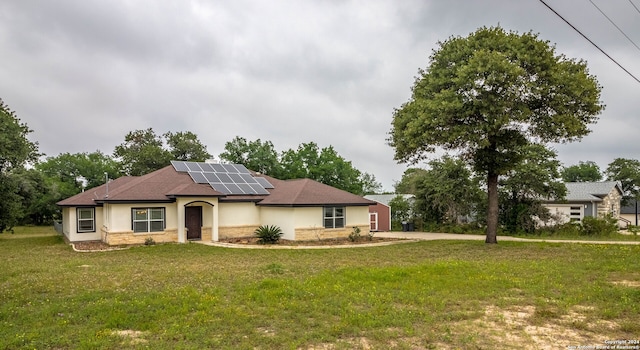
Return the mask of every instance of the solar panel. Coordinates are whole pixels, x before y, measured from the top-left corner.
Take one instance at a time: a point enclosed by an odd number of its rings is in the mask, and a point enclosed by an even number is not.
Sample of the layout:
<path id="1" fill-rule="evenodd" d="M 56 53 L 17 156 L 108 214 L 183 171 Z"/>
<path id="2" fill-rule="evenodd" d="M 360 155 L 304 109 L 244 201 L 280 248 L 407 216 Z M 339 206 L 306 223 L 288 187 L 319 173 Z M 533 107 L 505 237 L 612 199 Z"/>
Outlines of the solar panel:
<path id="1" fill-rule="evenodd" d="M 229 175 L 233 181 L 234 183 L 239 184 L 237 183 L 242 183 L 242 184 L 246 183 L 244 179 L 239 175 L 241 174 L 230 173 Z"/>
<path id="2" fill-rule="evenodd" d="M 235 168 L 237 169 L 238 173 L 243 174 L 250 174 L 249 170 L 243 165 L 241 164 L 234 164 Z"/>
<path id="3" fill-rule="evenodd" d="M 229 183 L 225 184 L 225 185 L 231 192 L 231 194 L 245 194 L 238 186 L 237 184 Z"/>
<path id="4" fill-rule="evenodd" d="M 274 187 L 266 178 L 260 177 L 256 177 L 254 178 L 263 188 L 268 189 L 273 189 Z"/>
<path id="5" fill-rule="evenodd" d="M 256 194 L 256 191 L 248 184 L 243 183 L 241 184 L 237 184 L 238 187 L 246 194 Z"/>
<path id="6" fill-rule="evenodd" d="M 256 184 L 258 183 L 254 177 L 249 174 L 240 174 L 240 175 L 245 182 L 249 184 Z"/>
<path id="7" fill-rule="evenodd" d="M 215 173 L 207 172 L 205 173 L 204 174 L 205 178 L 207 179 L 209 183 L 222 183 L 222 182 Z"/>
<path id="8" fill-rule="evenodd" d="M 171 161 L 172 165 L 177 172 L 187 172 L 194 182 L 200 184 L 208 184 L 215 190 L 223 194 L 242 195 L 265 195 L 269 194 L 268 188 L 274 188 L 272 184 L 264 178 L 260 177 L 253 177 L 250 172 L 244 165 L 238 164 L 225 164 L 196 162 L 178 161 Z"/>
<path id="9" fill-rule="evenodd" d="M 249 184 L 249 187 L 250 185 L 255 192 L 256 190 L 256 194 L 262 194 L 266 195 L 270 194 L 262 185 L 258 184 Z"/>
<path id="10" fill-rule="evenodd" d="M 201 167 L 204 172 L 215 172 L 215 171 L 211 165 L 212 164 L 206 163 L 198 163 L 200 167 Z"/>
<path id="11" fill-rule="evenodd" d="M 200 166 L 195 162 L 185 162 L 186 165 L 189 169 L 189 171 L 194 171 L 201 172 L 202 170 Z"/>
<path id="12" fill-rule="evenodd" d="M 212 188 L 217 191 L 224 194 L 231 194 L 231 192 L 224 184 L 220 183 L 211 183 Z"/>
<path id="13" fill-rule="evenodd" d="M 189 170 L 185 163 L 186 162 L 178 161 L 171 161 L 171 163 L 176 171 L 179 172 L 185 172 Z"/>
<path id="14" fill-rule="evenodd" d="M 202 172 L 189 172 L 189 174 L 196 183 L 203 184 L 208 184 L 209 182 L 206 178 Z"/>
<path id="15" fill-rule="evenodd" d="M 233 183 L 233 181 L 229 175 L 230 174 L 224 173 L 217 173 L 218 178 L 220 179 L 222 183 Z"/>
<path id="16" fill-rule="evenodd" d="M 231 164 L 221 164 L 223 168 L 224 168 L 227 173 L 236 173 L 238 172 L 235 167 Z"/>
<path id="17" fill-rule="evenodd" d="M 214 164 L 210 164 L 211 166 L 214 170 L 214 172 L 218 173 L 222 172 L 226 172 L 225 168 L 220 164 L 216 163 L 212 163 Z"/>

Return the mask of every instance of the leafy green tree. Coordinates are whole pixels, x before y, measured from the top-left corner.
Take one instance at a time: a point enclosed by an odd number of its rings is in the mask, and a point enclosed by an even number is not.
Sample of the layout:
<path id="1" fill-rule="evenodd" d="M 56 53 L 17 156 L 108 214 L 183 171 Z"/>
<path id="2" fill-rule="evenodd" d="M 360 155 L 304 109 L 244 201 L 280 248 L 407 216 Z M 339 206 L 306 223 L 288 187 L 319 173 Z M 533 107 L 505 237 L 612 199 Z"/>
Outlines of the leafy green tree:
<path id="1" fill-rule="evenodd" d="M 225 143 L 224 152 L 219 155 L 220 159 L 233 163 L 245 165 L 247 168 L 260 173 L 279 178 L 282 173 L 282 168 L 280 164 L 278 154 L 272 142 L 268 141 L 263 142 L 259 139 L 249 142 L 243 137 L 236 136 L 233 140 Z"/>
<path id="2" fill-rule="evenodd" d="M 506 174 L 523 160 L 522 148 L 530 143 L 569 142 L 578 140 L 589 133 L 588 125 L 595 122 L 603 107 L 599 100 L 601 89 L 594 76 L 588 73 L 586 62 L 569 58 L 555 52 L 555 47 L 531 33 L 506 32 L 501 28 L 489 28 L 483 27 L 466 37 L 452 37 L 439 44 L 430 57 L 430 63 L 426 70 L 420 70 L 413 86 L 411 99 L 394 112 L 389 144 L 395 148 L 395 160 L 415 163 L 426 158 L 438 148 L 459 152 L 478 172 L 486 176 L 488 199 L 486 243 L 497 243 L 498 211 L 498 177 Z"/>
<path id="3" fill-rule="evenodd" d="M 34 168 L 41 172 L 47 177 L 58 183 L 57 186 L 61 195 L 65 198 L 78 193 L 85 189 L 92 188 L 104 184 L 107 176 L 112 180 L 120 176 L 118 163 L 112 158 L 99 151 L 89 153 L 63 153 L 53 157 L 49 157 L 43 162 L 36 164 Z"/>
<path id="4" fill-rule="evenodd" d="M 599 167 L 595 162 L 591 161 L 585 161 L 587 162 L 580 161 L 579 164 L 566 167 L 562 170 L 562 177 L 563 181 L 568 182 L 596 182 L 602 180 L 602 174 Z"/>
<path id="5" fill-rule="evenodd" d="M 378 182 L 373 174 L 367 173 L 366 172 L 361 174 L 360 179 L 361 184 L 362 182 L 362 190 L 360 194 L 363 195 L 370 194 L 374 194 L 378 193 L 382 191 L 382 183 Z"/>
<path id="6" fill-rule="evenodd" d="M 121 144 L 115 147 L 114 153 L 114 157 L 118 159 L 121 166 L 121 173 L 132 176 L 140 176 L 162 168 L 168 165 L 172 157 L 171 153 L 163 148 L 163 142 L 161 137 L 155 134 L 152 128 L 144 130 L 138 130 L 130 132 L 125 136 L 125 141 Z"/>
<path id="7" fill-rule="evenodd" d="M 404 194 L 416 194 L 417 185 L 420 180 L 425 174 L 426 170 L 419 168 L 408 168 L 403 174 L 401 180 L 394 185 L 395 189 L 395 193 Z"/>
<path id="8" fill-rule="evenodd" d="M 541 199 L 553 200 L 562 199 L 566 194 L 566 188 L 560 177 L 560 163 L 557 159 L 556 152 L 540 144 L 532 144 L 523 149 L 523 156 L 524 160 L 506 174 L 500 181 L 500 221 L 508 232 L 514 233 L 519 231 L 532 232 L 536 229 L 536 218 L 543 220 L 549 219 L 549 212 L 542 204 Z"/>
<path id="9" fill-rule="evenodd" d="M 207 152 L 206 147 L 201 143 L 196 134 L 189 131 L 184 132 L 175 132 L 177 133 L 168 132 L 163 135 L 169 148 L 172 158 L 172 160 L 193 161 L 201 162 L 211 158 L 212 156 Z"/>
<path id="10" fill-rule="evenodd" d="M 357 169 L 348 161 L 338 154 L 332 146 L 319 149 L 316 143 L 311 142 L 309 143 L 301 144 L 296 151 L 290 150 L 283 152 L 281 159 L 281 163 L 283 167 L 282 179 L 299 178 L 309 178 L 333 187 L 357 194 L 364 194 L 364 189 L 362 179 L 362 173 Z"/>
<path id="11" fill-rule="evenodd" d="M 608 166 L 605 172 L 608 181 L 621 181 L 624 197 L 624 205 L 630 204 L 633 199 L 637 200 L 640 199 L 640 160 L 621 158 L 615 158 Z"/>
<path id="12" fill-rule="evenodd" d="M 30 141 L 27 137 L 32 131 L 25 123 L 21 123 L 16 114 L 0 98 L 0 173 L 5 174 L 14 169 L 23 167 L 28 162 L 35 162 L 39 155 L 37 142 Z"/>
<path id="13" fill-rule="evenodd" d="M 48 223 L 59 217 L 59 209 L 54 203 L 85 190 L 104 184 L 107 178 L 113 179 L 120 176 L 118 164 L 115 160 L 99 151 L 89 153 L 63 153 L 53 157 L 48 157 L 45 161 L 35 164 L 34 169 L 20 173 L 20 190 L 24 200 L 25 217 L 22 223 L 33 224 L 39 224 Z"/>
<path id="14" fill-rule="evenodd" d="M 56 190 L 56 185 L 41 172 L 33 168 L 31 169 L 21 169 L 15 172 L 12 176 L 15 180 L 17 194 L 20 196 L 22 204 L 21 207 L 21 216 L 19 219 L 19 224 L 40 225 L 50 225 L 54 220 L 59 218 L 59 209 L 55 203 L 63 198 Z"/>
<path id="15" fill-rule="evenodd" d="M 317 180 L 315 176 L 317 172 L 316 170 L 319 166 L 319 155 L 320 151 L 317 144 L 313 142 L 300 144 L 296 150 L 290 149 L 281 153 L 281 163 L 283 168 L 282 179 L 311 178 Z"/>
<path id="16" fill-rule="evenodd" d="M 445 223 L 457 223 L 459 218 L 471 214 L 480 200 L 482 193 L 470 170 L 462 160 L 446 156 L 439 160 L 435 160 L 428 162 L 430 169 L 426 170 L 417 185 L 415 198 L 416 206 L 421 211 L 416 210 L 416 215 L 420 215 L 424 221 L 440 224 Z"/>
<path id="17" fill-rule="evenodd" d="M 391 200 L 389 204 L 391 211 L 391 230 L 400 230 L 402 222 L 405 222 L 411 220 L 413 215 L 412 212 L 412 203 L 399 194 Z"/>
<path id="18" fill-rule="evenodd" d="M 26 163 L 36 161 L 38 156 L 38 143 L 28 140 L 27 136 L 33 131 L 24 123 L 22 123 L 15 113 L 0 98 L 0 199 L 0 234 L 6 230 L 10 230 L 17 224 L 24 214 L 22 203 L 23 198 L 19 194 L 19 177 L 14 174 L 23 169 Z"/>

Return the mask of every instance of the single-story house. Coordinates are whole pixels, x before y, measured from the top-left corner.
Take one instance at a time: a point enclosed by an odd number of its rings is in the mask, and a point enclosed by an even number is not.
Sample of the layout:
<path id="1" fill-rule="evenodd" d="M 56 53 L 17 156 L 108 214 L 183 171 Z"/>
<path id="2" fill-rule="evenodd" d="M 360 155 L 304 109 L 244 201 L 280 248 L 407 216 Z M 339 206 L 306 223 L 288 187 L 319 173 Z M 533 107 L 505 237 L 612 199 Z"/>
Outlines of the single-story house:
<path id="1" fill-rule="evenodd" d="M 309 179 L 281 180 L 252 172 L 238 164 L 172 161 L 171 165 L 139 177 L 121 177 L 56 203 L 62 208 L 62 231 L 69 241 L 100 240 L 111 245 L 144 243 L 148 238 L 158 242 L 175 242 L 184 243 L 190 240 L 216 241 L 223 239 L 254 236 L 254 230 L 263 225 L 276 225 L 282 229 L 284 240 L 312 240 L 322 238 L 348 237 L 356 226 L 363 232 L 369 232 L 369 207 L 373 202 L 362 197 Z"/>
<path id="2" fill-rule="evenodd" d="M 623 193 L 621 183 L 617 181 L 607 181 L 603 182 L 566 182 L 567 193 L 565 199 L 560 201 L 549 201 L 543 204 L 550 210 L 552 215 L 556 215 L 560 223 L 575 221 L 581 222 L 584 217 L 602 217 L 608 213 L 615 218 L 620 218 L 621 201 Z"/>
<path id="3" fill-rule="evenodd" d="M 365 195 L 364 198 L 376 202 L 369 207 L 370 223 L 370 231 L 391 231 L 392 227 L 391 216 L 391 209 L 390 202 L 399 195 L 406 200 L 412 200 L 414 196 L 410 194 L 376 194 L 374 195 Z"/>

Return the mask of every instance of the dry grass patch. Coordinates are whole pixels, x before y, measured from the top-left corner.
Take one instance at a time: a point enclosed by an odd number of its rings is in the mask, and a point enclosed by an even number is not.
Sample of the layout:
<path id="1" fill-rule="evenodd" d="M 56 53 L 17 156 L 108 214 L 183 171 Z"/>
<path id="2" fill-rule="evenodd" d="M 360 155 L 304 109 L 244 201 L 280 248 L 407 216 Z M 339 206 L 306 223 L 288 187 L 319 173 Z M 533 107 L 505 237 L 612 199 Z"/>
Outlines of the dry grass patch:
<path id="1" fill-rule="evenodd" d="M 147 340 L 143 338 L 146 334 L 146 332 L 138 331 L 128 329 L 130 330 L 115 330 L 111 332 L 111 334 L 123 338 L 124 342 L 131 345 L 147 343 Z"/>
<path id="2" fill-rule="evenodd" d="M 611 334 L 606 332 L 614 330 L 619 327 L 615 322 L 600 320 L 589 322 L 589 316 L 584 314 L 593 311 L 593 307 L 577 306 L 571 309 L 567 314 L 554 318 L 547 319 L 542 322 L 538 319 L 536 307 L 531 305 L 513 306 L 502 308 L 491 305 L 486 307 L 484 316 L 477 320 L 456 323 L 452 328 L 459 334 L 470 333 L 476 333 L 479 347 L 491 347 L 499 344 L 502 349 L 558 349 L 572 346 L 590 344 L 598 344 L 604 339 L 608 339 Z M 583 327 L 575 327 L 577 323 L 581 323 Z"/>
<path id="3" fill-rule="evenodd" d="M 610 282 L 616 285 L 621 285 L 627 287 L 640 288 L 640 281 L 624 280 L 620 280 Z"/>

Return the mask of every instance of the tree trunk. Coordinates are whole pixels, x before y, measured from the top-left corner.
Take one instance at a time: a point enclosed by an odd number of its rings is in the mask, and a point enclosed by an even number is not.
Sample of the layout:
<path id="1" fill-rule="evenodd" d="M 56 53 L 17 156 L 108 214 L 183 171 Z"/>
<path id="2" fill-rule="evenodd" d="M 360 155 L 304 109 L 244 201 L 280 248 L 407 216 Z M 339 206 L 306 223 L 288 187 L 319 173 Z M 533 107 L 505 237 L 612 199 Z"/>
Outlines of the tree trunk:
<path id="1" fill-rule="evenodd" d="M 487 179 L 488 199 L 487 229 L 486 234 L 486 238 L 485 243 L 497 244 L 498 211 L 498 174 L 495 174 L 491 171 L 489 171 Z"/>

